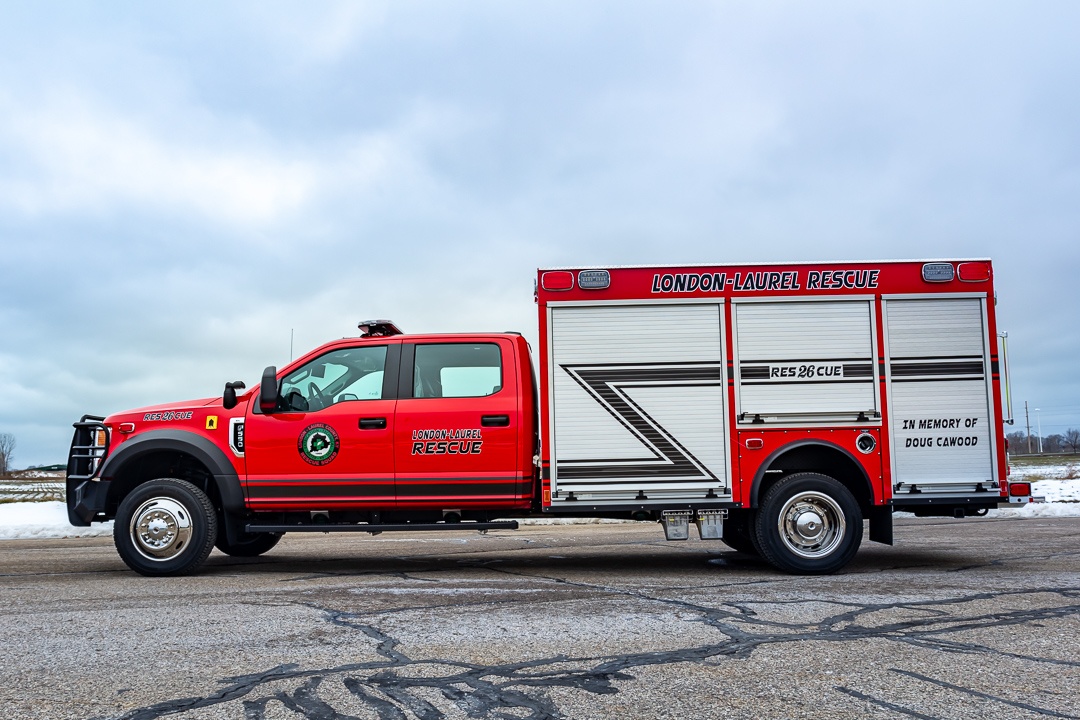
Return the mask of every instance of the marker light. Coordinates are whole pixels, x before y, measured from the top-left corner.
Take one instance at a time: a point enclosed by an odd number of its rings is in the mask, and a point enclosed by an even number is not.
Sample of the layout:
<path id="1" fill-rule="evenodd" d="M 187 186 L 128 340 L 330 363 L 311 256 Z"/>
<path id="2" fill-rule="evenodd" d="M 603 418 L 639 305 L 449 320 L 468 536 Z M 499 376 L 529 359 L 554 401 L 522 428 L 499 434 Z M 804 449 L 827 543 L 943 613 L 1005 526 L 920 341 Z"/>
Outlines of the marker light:
<path id="1" fill-rule="evenodd" d="M 550 291 L 565 291 L 574 288 L 574 276 L 572 272 L 566 271 L 552 271 L 550 272 L 545 272 L 542 276 L 541 282 L 543 289 Z"/>
<path id="2" fill-rule="evenodd" d="M 1031 484 L 1027 482 L 1022 482 L 1020 483 L 1009 483 L 1009 492 L 1011 496 L 1031 496 Z"/>
<path id="3" fill-rule="evenodd" d="M 968 282 L 983 282 L 990 279 L 990 268 L 989 263 L 981 262 L 967 262 L 958 264 L 957 270 L 958 276 L 961 281 Z"/>
<path id="4" fill-rule="evenodd" d="M 925 282 L 951 282 L 954 278 L 954 269 L 952 263 L 925 263 L 922 268 L 922 277 Z"/>

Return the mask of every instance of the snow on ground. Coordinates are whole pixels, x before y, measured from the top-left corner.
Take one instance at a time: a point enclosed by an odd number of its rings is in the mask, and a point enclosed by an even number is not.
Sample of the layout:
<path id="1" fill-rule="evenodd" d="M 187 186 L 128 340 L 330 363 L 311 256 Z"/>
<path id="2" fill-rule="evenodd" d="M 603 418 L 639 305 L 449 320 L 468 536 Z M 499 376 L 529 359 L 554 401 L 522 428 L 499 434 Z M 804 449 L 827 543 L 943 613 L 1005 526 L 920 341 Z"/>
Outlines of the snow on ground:
<path id="1" fill-rule="evenodd" d="M 113 522 L 96 523 L 89 527 L 74 527 L 69 524 L 65 502 L 50 501 L 52 502 L 20 502 L 0 504 L 0 539 L 23 539 L 77 537 L 112 536 Z M 522 525 L 534 525 L 618 523 L 627 521 L 589 518 L 578 519 L 541 518 L 521 521 Z"/>
<path id="2" fill-rule="evenodd" d="M 1069 517 L 1080 516 L 1080 464 L 1072 464 L 1037 466 L 1014 466 L 1010 477 L 1012 481 L 1032 481 L 1032 496 L 1045 498 L 1046 503 L 1029 503 L 1008 508 L 991 511 L 988 516 L 1001 518 L 1012 517 Z"/>
<path id="3" fill-rule="evenodd" d="M 1014 481 L 1030 480 L 1033 484 L 1033 495 L 1045 497 L 1046 503 L 1031 503 L 989 512 L 991 517 L 1008 518 L 1043 517 L 1080 517 L 1080 463 L 1046 466 L 1014 467 L 1010 478 Z M 96 523 L 90 527 L 74 527 L 69 524 L 65 503 L 61 501 L 42 502 L 18 502 L 0 503 L 0 539 L 56 538 L 67 537 L 111 536 L 113 523 Z M 622 522 L 585 518 L 581 519 L 543 518 L 521 522 L 524 524 L 546 525 L 609 522 Z"/>
<path id="4" fill-rule="evenodd" d="M 68 521 L 66 505 L 63 501 L 50 501 L 46 502 L 20 502 L 0 504 L 0 539 L 24 539 L 99 536 L 112 536 L 113 522 L 96 523 L 90 527 L 73 527 Z"/>
<path id="5" fill-rule="evenodd" d="M 10 477 L 15 480 L 34 479 L 48 479 L 62 482 L 66 476 L 66 471 L 44 470 L 34 469 L 30 470 L 16 471 L 11 473 Z"/>
<path id="6" fill-rule="evenodd" d="M 1010 478 L 1014 481 L 1029 478 L 1033 481 L 1046 480 L 1076 479 L 1080 478 L 1080 458 L 1076 461 L 1053 465 L 1012 465 L 1012 474 Z"/>

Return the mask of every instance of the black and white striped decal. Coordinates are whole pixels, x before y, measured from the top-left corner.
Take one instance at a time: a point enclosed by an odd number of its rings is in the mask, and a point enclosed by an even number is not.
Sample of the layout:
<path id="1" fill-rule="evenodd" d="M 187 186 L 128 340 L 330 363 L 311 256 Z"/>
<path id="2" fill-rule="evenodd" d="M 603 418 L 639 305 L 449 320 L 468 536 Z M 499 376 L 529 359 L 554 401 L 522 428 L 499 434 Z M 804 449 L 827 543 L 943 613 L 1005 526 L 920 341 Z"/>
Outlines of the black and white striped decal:
<path id="1" fill-rule="evenodd" d="M 614 418 L 638 439 L 652 457 L 643 459 L 620 459 L 556 460 L 557 479 L 561 482 L 578 482 L 587 481 L 591 484 L 616 484 L 631 479 L 647 479 L 661 482 L 716 481 L 720 480 L 663 426 L 626 393 L 633 388 L 724 386 L 722 364 L 713 362 L 645 364 L 628 363 L 620 364 L 559 365 L 562 369 Z"/>
<path id="2" fill-rule="evenodd" d="M 985 377 L 985 368 L 983 356 L 967 356 L 923 357 L 894 357 L 890 359 L 890 373 L 893 382 L 971 381 L 983 381 Z"/>

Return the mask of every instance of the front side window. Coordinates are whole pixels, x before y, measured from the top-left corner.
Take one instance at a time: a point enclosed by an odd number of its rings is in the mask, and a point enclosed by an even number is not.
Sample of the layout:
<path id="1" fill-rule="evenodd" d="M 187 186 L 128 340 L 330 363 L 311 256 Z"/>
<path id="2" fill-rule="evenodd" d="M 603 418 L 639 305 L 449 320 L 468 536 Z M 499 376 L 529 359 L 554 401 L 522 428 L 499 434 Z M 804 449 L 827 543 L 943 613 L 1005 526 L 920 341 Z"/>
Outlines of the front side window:
<path id="1" fill-rule="evenodd" d="M 386 350 L 386 346 L 366 346 L 362 347 L 340 349 L 321 356 L 293 371 L 282 380 L 279 396 L 279 411 L 314 412 L 341 402 L 360 400 L 381 399 L 382 395 Z"/>
<path id="2" fill-rule="evenodd" d="M 491 395 L 502 389 L 502 369 L 501 356 L 498 345 L 493 343 L 457 343 L 453 344 L 424 344 L 415 346 L 414 383 L 414 398 L 447 398 L 480 397 Z"/>

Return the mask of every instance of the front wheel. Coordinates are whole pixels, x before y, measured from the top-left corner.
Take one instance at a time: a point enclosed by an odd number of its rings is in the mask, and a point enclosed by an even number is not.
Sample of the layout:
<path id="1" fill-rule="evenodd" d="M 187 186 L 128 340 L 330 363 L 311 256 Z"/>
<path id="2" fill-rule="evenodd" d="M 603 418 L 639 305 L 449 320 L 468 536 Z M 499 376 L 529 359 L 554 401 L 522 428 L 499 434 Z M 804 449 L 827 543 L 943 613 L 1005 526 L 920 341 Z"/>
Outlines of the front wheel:
<path id="1" fill-rule="evenodd" d="M 151 481 L 137 487 L 124 498 L 117 511 L 114 526 L 114 542 L 119 555 L 132 570 L 147 576 L 176 576 L 194 572 L 208 557 L 217 538 L 217 517 L 211 502 L 204 492 L 189 482 L 173 478 L 164 478 Z"/>
<path id="2" fill-rule="evenodd" d="M 861 509 L 849 490 L 833 478 L 815 473 L 798 473 L 782 479 L 767 492 L 757 515 L 754 529 L 757 545 L 766 560 L 779 569 L 796 574 L 827 574 L 841 569 L 853 558 L 861 543 L 863 530 Z"/>

